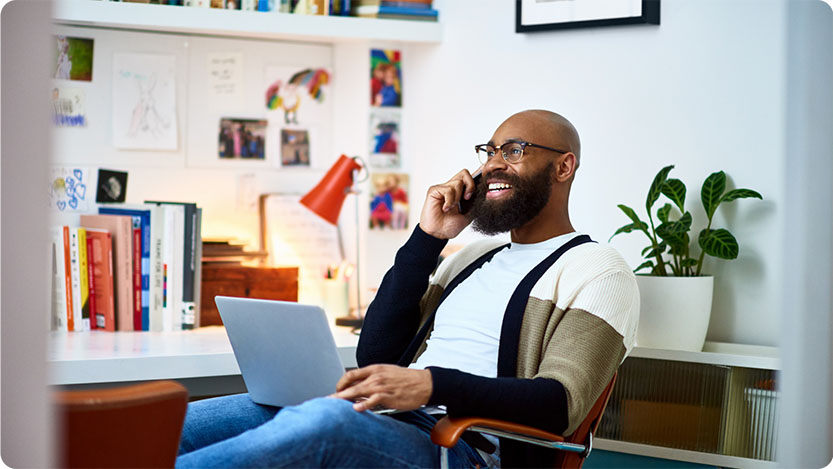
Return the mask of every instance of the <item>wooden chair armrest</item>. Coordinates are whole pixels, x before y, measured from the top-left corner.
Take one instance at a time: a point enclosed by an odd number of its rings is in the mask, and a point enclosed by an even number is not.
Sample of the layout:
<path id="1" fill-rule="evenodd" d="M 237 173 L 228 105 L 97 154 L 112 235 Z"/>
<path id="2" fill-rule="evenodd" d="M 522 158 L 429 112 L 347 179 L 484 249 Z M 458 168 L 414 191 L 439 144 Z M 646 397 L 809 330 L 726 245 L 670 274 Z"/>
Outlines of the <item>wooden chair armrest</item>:
<path id="1" fill-rule="evenodd" d="M 476 431 L 512 438 L 511 434 L 518 435 L 551 442 L 564 442 L 564 438 L 559 435 L 537 429 L 533 427 L 501 420 L 476 417 L 460 417 L 454 418 L 447 416 L 437 422 L 432 430 L 431 437 L 433 443 L 448 448 L 454 447 L 465 431 L 470 429 Z M 496 430 L 496 432 L 489 431 Z"/>
<path id="2" fill-rule="evenodd" d="M 163 380 L 136 384 L 117 388 L 73 391 L 60 390 L 54 393 L 54 402 L 69 411 L 83 411 L 89 409 L 99 411 L 107 409 L 115 409 L 127 406 L 137 406 L 148 405 L 163 401 L 173 400 L 180 401 L 186 406 L 188 402 L 188 393 L 185 387 L 173 380 Z"/>

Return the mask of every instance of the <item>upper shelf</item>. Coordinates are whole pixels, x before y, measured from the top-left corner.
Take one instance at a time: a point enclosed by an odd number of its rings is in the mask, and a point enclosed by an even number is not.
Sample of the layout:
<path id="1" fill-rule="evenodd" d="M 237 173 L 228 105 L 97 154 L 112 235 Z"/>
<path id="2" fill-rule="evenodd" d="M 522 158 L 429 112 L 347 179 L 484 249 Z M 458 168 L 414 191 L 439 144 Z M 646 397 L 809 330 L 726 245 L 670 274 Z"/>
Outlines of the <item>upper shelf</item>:
<path id="1" fill-rule="evenodd" d="M 53 18 L 56 23 L 61 24 L 204 35 L 331 43 L 365 40 L 390 41 L 413 43 L 437 43 L 441 41 L 442 29 L 440 23 L 436 22 L 332 16 L 304 15 L 250 11 L 242 11 L 149 4 L 84 0 L 59 0 L 54 2 Z"/>
<path id="2" fill-rule="evenodd" d="M 779 370 L 781 366 L 778 347 L 774 347 L 724 343 L 718 342 L 706 342 L 702 352 L 694 352 L 648 348 L 644 347 L 634 347 L 631 352 L 630 357 L 677 361 L 738 367 L 774 370 Z"/>

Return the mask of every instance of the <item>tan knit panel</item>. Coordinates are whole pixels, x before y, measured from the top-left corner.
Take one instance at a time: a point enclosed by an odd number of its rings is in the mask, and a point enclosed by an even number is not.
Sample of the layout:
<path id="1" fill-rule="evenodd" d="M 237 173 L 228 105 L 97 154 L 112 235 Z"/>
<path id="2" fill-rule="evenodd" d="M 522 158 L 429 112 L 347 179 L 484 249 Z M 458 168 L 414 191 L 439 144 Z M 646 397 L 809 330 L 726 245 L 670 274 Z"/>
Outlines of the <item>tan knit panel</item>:
<path id="1" fill-rule="evenodd" d="M 421 317 L 419 329 L 421 329 L 427 320 L 429 315 L 436 308 L 445 289 L 441 286 L 436 284 L 430 284 L 420 302 Z M 412 361 L 412 363 L 416 361 L 419 356 L 427 349 L 427 340 L 430 336 L 433 329 L 433 324 L 432 324 L 423 341 L 423 342 L 417 351 Z"/>
<path id="2" fill-rule="evenodd" d="M 520 339 L 517 358 L 517 368 L 516 377 L 530 379 L 538 373 L 538 364 L 542 358 L 543 344 L 548 343 L 553 332 L 563 316 L 563 311 L 555 309 L 552 301 L 530 297 L 527 304 L 520 333 Z"/>
<path id="3" fill-rule="evenodd" d="M 518 377 L 547 378 L 558 380 L 566 389 L 568 412 L 568 427 L 564 434 L 569 435 L 577 428 L 610 380 L 621 362 L 626 351 L 622 335 L 601 318 L 580 309 L 569 309 L 565 313 L 555 308 L 549 320 L 542 320 L 540 312 L 547 302 L 531 298 L 526 312 L 530 314 L 530 305 L 535 312 L 529 318 L 525 317 L 521 337 L 526 339 L 520 343 L 518 370 Z M 535 353 L 540 347 L 542 358 L 536 374 L 529 376 L 531 369 L 537 361 Z M 524 330 L 530 334 L 525 336 Z"/>

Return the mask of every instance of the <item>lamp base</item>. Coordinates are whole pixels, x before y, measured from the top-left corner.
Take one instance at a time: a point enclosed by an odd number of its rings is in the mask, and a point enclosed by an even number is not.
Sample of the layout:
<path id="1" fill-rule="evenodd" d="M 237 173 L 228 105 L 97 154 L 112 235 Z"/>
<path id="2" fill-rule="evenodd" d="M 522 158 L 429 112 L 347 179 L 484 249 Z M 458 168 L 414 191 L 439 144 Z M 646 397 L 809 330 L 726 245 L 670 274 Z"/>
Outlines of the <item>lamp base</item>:
<path id="1" fill-rule="evenodd" d="M 338 326 L 350 327 L 355 328 L 361 328 L 363 323 L 363 318 L 351 316 L 342 316 L 336 318 L 335 323 Z"/>

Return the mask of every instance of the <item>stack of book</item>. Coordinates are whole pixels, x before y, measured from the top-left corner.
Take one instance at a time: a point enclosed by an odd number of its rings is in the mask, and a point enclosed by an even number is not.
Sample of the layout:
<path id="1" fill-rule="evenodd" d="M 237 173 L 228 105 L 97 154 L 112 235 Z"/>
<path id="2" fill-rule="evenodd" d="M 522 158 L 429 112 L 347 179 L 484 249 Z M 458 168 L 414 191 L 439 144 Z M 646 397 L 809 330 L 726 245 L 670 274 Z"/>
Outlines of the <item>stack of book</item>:
<path id="1" fill-rule="evenodd" d="M 150 202 L 138 205 L 119 204 L 100 207 L 98 215 L 81 215 L 80 227 L 62 226 L 53 228 L 51 245 L 53 281 L 52 296 L 52 322 L 54 330 L 69 331 L 103 330 L 108 331 L 167 331 L 191 329 L 197 326 L 200 266 L 196 259 L 201 259 L 201 210 L 194 203 Z"/>
<path id="2" fill-rule="evenodd" d="M 421 20 L 428 21 L 437 21 L 438 17 L 438 11 L 432 8 L 432 0 L 353 0 L 354 7 L 353 10 L 355 16 L 372 18 L 389 19 Z"/>
<path id="3" fill-rule="evenodd" d="M 202 263 L 207 265 L 218 266 L 224 265 L 235 266 L 252 263 L 257 263 L 265 259 L 269 254 L 261 251 L 250 251 L 245 248 L 246 242 L 229 238 L 204 238 L 202 241 L 203 248 Z"/>

